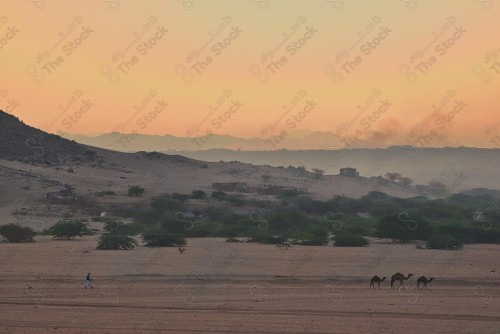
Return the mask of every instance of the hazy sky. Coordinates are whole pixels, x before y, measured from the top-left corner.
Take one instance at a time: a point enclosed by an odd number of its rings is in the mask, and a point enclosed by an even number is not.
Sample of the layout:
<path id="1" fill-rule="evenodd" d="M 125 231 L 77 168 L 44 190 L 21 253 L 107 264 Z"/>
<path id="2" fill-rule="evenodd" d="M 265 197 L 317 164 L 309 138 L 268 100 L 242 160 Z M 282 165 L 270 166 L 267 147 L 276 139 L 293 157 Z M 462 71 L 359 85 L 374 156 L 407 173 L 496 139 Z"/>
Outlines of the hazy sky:
<path id="1" fill-rule="evenodd" d="M 495 1 L 461 0 L 388 0 L 372 1 L 350 0 L 273 0 L 263 1 L 241 0 L 149 0 L 145 1 L 119 0 L 1 0 L 0 21 L 0 108 L 14 114 L 29 124 L 47 131 L 94 134 L 112 131 L 201 136 L 209 132 L 239 136 L 276 136 L 297 129 L 332 132 L 345 137 L 360 137 L 378 146 L 399 145 L 437 146 L 442 145 L 479 145 L 494 142 L 499 131 L 500 76 L 500 3 Z"/>

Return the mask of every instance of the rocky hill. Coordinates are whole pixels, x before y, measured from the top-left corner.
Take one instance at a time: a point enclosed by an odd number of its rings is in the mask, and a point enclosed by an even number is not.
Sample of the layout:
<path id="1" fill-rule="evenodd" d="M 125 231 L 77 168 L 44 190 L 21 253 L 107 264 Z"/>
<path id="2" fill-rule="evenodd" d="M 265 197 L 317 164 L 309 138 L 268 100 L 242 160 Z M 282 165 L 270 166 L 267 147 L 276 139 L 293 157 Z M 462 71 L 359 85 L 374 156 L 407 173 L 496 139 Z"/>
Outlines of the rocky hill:
<path id="1" fill-rule="evenodd" d="M 77 163 L 85 163 L 100 164 L 104 160 L 95 151 L 88 147 L 63 138 L 57 135 L 47 133 L 43 131 L 27 125 L 16 117 L 0 110 L 0 159 L 4 159 L 14 161 L 18 161 L 35 165 L 49 166 L 70 165 Z"/>

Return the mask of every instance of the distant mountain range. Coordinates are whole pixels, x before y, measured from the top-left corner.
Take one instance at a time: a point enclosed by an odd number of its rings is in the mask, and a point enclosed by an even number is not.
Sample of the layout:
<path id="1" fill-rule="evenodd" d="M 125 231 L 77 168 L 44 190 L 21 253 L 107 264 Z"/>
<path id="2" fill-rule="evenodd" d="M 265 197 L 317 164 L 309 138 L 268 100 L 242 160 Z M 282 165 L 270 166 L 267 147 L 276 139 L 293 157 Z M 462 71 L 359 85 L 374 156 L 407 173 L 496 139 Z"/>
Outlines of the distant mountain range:
<path id="1" fill-rule="evenodd" d="M 197 137 L 178 137 L 170 135 L 125 134 L 117 132 L 107 133 L 92 137 L 92 136 L 64 133 L 57 133 L 63 137 L 83 144 L 125 152 L 150 151 L 196 151 L 214 149 L 223 149 L 257 151 L 268 151 L 282 149 L 307 150 L 332 150 L 347 146 L 354 147 L 371 147 L 370 141 L 346 139 L 331 132 L 322 132 L 303 130 L 295 130 L 290 132 L 284 132 L 264 138 L 260 137 L 246 138 L 215 134 Z"/>
<path id="2" fill-rule="evenodd" d="M 304 166 L 309 170 L 316 168 L 324 169 L 326 174 L 336 175 L 342 167 L 356 167 L 362 176 L 370 177 L 383 175 L 387 172 L 395 172 L 411 178 L 418 184 L 425 184 L 432 180 L 440 180 L 450 188 L 456 190 L 480 187 L 500 189 L 500 181 L 497 168 L 500 163 L 500 149 L 491 149 L 487 152 L 480 148 L 453 147 L 435 148 L 420 148 L 395 146 L 386 148 L 343 148 L 342 139 L 329 132 L 313 132 L 305 130 L 297 130 L 287 134 L 282 140 L 275 139 L 276 146 L 261 137 L 248 139 L 224 135 L 214 135 L 192 138 L 184 137 L 113 133 L 105 134 L 95 137 L 61 134 L 65 137 L 89 145 L 123 152 L 156 151 L 169 154 L 176 154 L 199 160 L 215 162 L 222 161 L 238 161 L 257 165 L 284 166 Z M 360 141 L 355 144 L 362 146 Z"/>
<path id="3" fill-rule="evenodd" d="M 274 148 L 266 140 L 259 138 L 249 139 L 220 135 L 193 138 L 177 137 L 169 135 L 162 136 L 113 133 L 93 137 L 77 135 L 73 136 L 61 134 L 67 138 L 45 132 L 27 125 L 16 117 L 0 111 L 0 159 L 44 166 L 77 165 L 117 167 L 130 165 L 132 161 L 155 158 L 176 164 L 180 162 L 190 161 L 193 168 L 208 165 L 213 161 L 218 168 L 228 165 L 245 165 L 250 170 L 257 166 L 262 169 L 253 182 L 257 182 L 264 173 L 286 174 L 289 166 L 302 166 L 310 171 L 314 168 L 323 169 L 326 175 L 338 176 L 340 167 L 355 167 L 362 177 L 369 178 L 384 175 L 389 172 L 398 173 L 413 180 L 415 185 L 436 181 L 445 184 L 452 192 L 480 188 L 486 188 L 500 190 L 500 180 L 498 170 L 500 163 L 500 149 L 468 148 L 463 147 L 421 148 L 395 146 L 387 148 L 341 148 L 334 145 L 328 146 L 328 139 L 335 140 L 331 133 L 300 131 L 289 132 Z M 317 182 L 318 192 L 336 191 L 333 184 L 325 184 Z M 130 152 L 155 151 L 168 154 L 148 153 L 142 152 L 137 154 L 127 153 L 121 155 L 114 151 Z M 294 150 L 280 149 L 291 144 L 306 148 Z M 218 179 L 220 171 L 216 171 L 215 167 L 208 170 Z M 222 160 L 229 163 L 217 163 Z M 344 194 L 348 189 L 342 188 Z M 248 175 L 243 180 L 248 181 Z M 207 177 L 202 177 L 204 183 Z"/>

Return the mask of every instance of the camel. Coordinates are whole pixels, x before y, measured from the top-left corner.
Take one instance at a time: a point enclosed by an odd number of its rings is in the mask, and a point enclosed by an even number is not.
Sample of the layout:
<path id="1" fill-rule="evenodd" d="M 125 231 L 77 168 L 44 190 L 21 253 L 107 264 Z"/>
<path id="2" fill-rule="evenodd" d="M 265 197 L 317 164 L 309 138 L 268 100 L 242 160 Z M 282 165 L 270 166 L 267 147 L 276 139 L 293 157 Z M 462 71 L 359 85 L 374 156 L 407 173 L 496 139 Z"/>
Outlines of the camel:
<path id="1" fill-rule="evenodd" d="M 434 278 L 427 279 L 425 276 L 420 276 L 417 281 L 417 289 L 421 289 L 419 287 L 422 282 L 423 285 L 422 290 L 425 287 L 427 290 L 427 283 L 430 283 Z"/>
<path id="2" fill-rule="evenodd" d="M 378 289 L 380 289 L 380 283 L 384 281 L 386 278 L 387 277 L 380 278 L 380 277 L 375 275 L 375 276 L 372 277 L 370 283 L 370 289 L 371 289 L 373 285 L 373 289 L 374 287 L 375 289 L 374 284 L 375 283 L 379 284 L 378 285 Z"/>
<path id="3" fill-rule="evenodd" d="M 391 289 L 395 288 L 393 286 L 393 285 L 395 281 L 399 281 L 400 283 L 398 287 L 399 289 L 402 285 L 404 288 L 404 284 L 403 282 L 404 280 L 408 280 L 414 274 L 409 273 L 407 277 L 406 277 L 402 274 L 398 272 L 391 277 Z"/>

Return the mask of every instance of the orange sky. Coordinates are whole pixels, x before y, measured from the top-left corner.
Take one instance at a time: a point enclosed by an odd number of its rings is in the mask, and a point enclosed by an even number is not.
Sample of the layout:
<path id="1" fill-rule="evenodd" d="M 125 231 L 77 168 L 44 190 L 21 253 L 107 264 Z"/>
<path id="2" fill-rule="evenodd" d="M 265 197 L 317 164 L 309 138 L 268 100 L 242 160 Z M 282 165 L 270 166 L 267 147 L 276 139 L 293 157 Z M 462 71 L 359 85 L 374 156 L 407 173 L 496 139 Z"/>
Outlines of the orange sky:
<path id="1" fill-rule="evenodd" d="M 263 1 L 241 0 L 143 1 L 3 0 L 0 15 L 0 108 L 17 116 L 30 125 L 52 132 L 95 134 L 113 131 L 170 134 L 181 136 L 215 133 L 243 136 L 270 136 L 296 129 L 331 132 L 370 140 L 375 146 L 400 145 L 436 146 L 445 145 L 473 146 L 479 139 L 488 142 L 493 134 L 486 131 L 499 122 L 500 82 L 500 4 L 486 1 L 448 1 L 274 0 Z M 422 56 L 412 62 L 411 55 Z M 140 110 L 143 100 L 148 104 Z"/>

